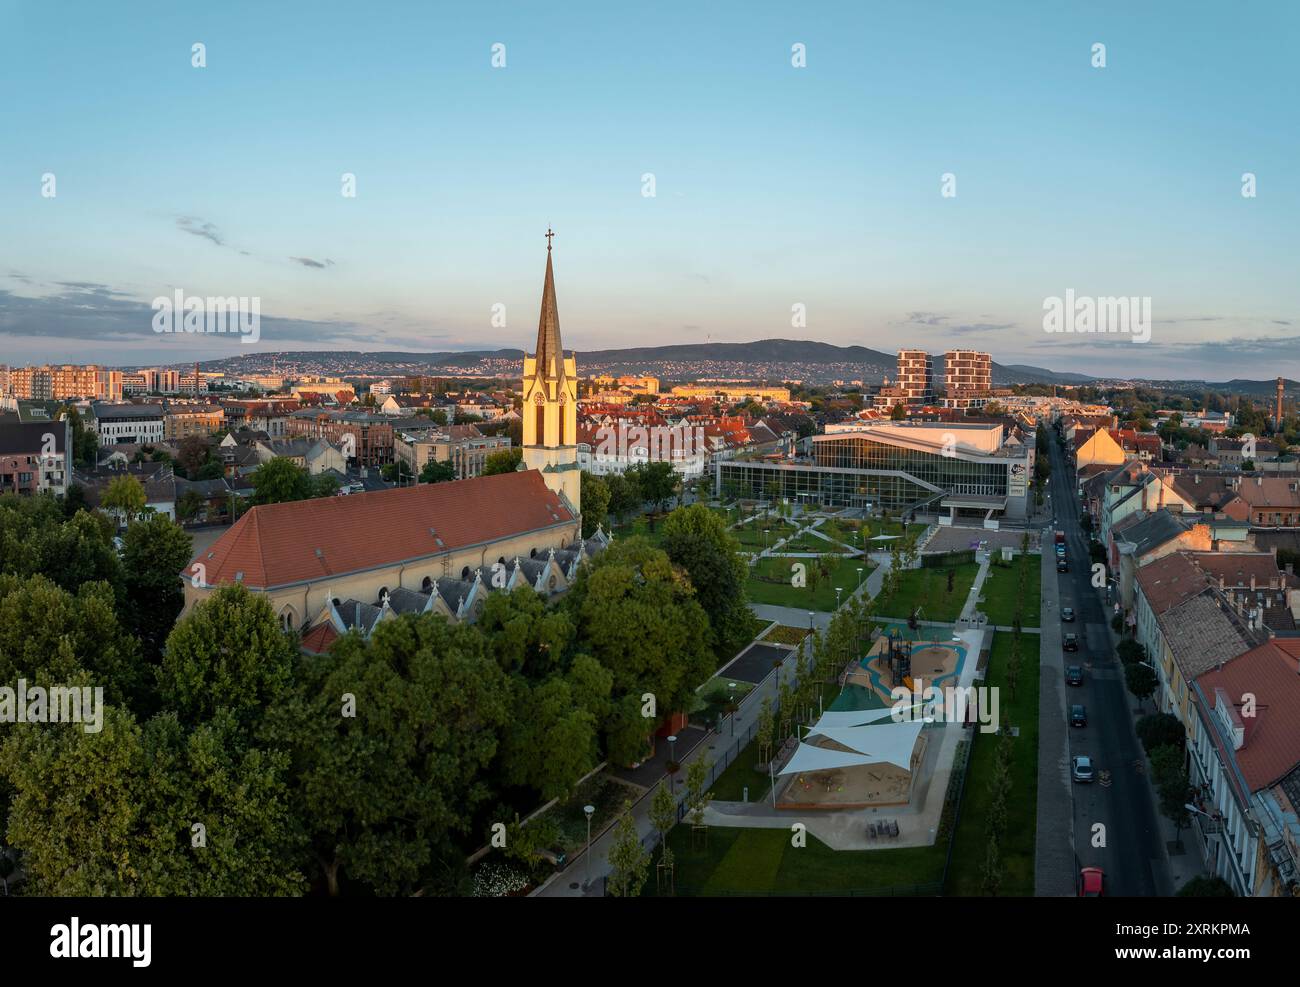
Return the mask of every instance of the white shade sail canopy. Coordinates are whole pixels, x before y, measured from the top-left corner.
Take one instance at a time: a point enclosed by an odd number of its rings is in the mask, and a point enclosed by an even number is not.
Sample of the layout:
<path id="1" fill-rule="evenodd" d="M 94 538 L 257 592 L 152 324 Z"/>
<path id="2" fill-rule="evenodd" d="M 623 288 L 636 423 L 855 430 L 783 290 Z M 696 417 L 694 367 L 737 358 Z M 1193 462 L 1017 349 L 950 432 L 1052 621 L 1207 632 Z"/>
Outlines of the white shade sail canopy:
<path id="1" fill-rule="evenodd" d="M 880 724 L 841 728 L 831 727 L 818 729 L 812 732 L 851 750 L 842 751 L 801 743 L 793 756 L 780 773 L 785 774 L 884 763 L 893 764 L 905 770 L 911 770 L 911 760 L 917 739 L 925 724 L 919 720 L 913 722 Z"/>
<path id="2" fill-rule="evenodd" d="M 893 708 L 878 708 L 853 711 L 825 711 L 809 732 L 815 734 L 830 728 L 856 727 L 868 724 L 890 722 L 893 714 Z M 919 710 L 923 704 L 918 702 L 903 709 Z"/>

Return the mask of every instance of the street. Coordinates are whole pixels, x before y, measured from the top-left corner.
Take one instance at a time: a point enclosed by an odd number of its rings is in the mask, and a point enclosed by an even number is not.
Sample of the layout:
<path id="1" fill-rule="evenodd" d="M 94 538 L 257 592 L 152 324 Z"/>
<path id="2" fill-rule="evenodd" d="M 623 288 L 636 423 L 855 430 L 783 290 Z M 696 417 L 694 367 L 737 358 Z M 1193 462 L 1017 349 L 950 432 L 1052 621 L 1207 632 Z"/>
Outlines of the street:
<path id="1" fill-rule="evenodd" d="M 1077 615 L 1074 624 L 1060 623 L 1060 610 L 1044 611 L 1042 620 L 1056 619 L 1063 634 L 1073 631 L 1080 639 L 1079 651 L 1063 654 L 1063 664 L 1084 666 L 1084 684 L 1066 688 L 1066 704 L 1083 703 L 1087 709 L 1086 727 L 1067 727 L 1069 754 L 1091 756 L 1098 779 L 1091 784 L 1073 783 L 1074 841 L 1080 867 L 1097 866 L 1104 870 L 1107 896 L 1153 896 L 1169 893 L 1168 867 L 1139 744 L 1133 731 L 1132 710 L 1136 703 L 1125 685 L 1122 665 L 1116 655 L 1109 623 L 1112 615 L 1091 583 L 1088 539 L 1080 526 L 1080 504 L 1064 457 L 1053 434 L 1050 444 L 1051 472 L 1049 487 L 1056 520 L 1054 527 L 1065 532 L 1069 572 L 1057 574 L 1061 607 L 1072 607 Z M 1060 715 L 1057 709 L 1042 708 L 1041 717 Z M 1044 552 L 1053 552 L 1049 536 L 1044 541 Z M 1039 840 L 1052 837 L 1040 831 Z M 1105 829 L 1093 833 L 1098 823 Z"/>

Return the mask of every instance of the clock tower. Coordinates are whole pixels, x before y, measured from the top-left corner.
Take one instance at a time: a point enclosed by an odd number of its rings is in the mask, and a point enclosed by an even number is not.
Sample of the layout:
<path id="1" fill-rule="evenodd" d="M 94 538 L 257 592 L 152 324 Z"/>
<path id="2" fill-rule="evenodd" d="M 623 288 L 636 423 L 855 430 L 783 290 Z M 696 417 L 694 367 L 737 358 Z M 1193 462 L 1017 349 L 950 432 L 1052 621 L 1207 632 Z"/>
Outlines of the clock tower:
<path id="1" fill-rule="evenodd" d="M 536 349 L 531 358 L 525 352 L 523 374 L 523 451 L 522 468 L 540 471 L 548 487 L 566 499 L 575 513 L 580 513 L 580 472 L 577 462 L 577 373 L 575 355 L 566 357 L 562 349 L 551 252 L 552 232 L 548 229 L 547 257 Z"/>

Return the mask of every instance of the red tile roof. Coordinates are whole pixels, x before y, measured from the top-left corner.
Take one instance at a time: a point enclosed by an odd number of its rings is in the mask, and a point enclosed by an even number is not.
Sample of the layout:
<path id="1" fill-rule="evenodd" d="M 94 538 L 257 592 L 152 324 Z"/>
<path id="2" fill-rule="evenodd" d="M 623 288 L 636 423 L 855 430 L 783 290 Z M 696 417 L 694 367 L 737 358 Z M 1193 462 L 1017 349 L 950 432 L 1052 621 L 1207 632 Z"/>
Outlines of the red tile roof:
<path id="1" fill-rule="evenodd" d="M 1199 689 L 1212 709 L 1216 701 L 1216 689 L 1222 689 L 1231 703 L 1240 704 L 1244 695 L 1253 693 L 1256 703 L 1256 716 L 1241 718 L 1245 728 L 1244 743 L 1234 756 L 1252 793 L 1271 786 L 1300 764 L 1300 676 L 1297 669 L 1300 644 L 1293 639 L 1277 638 L 1227 662 L 1220 668 L 1202 674 L 1196 680 Z M 1230 753 L 1216 734 L 1215 740 L 1225 754 Z"/>
<path id="2" fill-rule="evenodd" d="M 331 621 L 325 620 L 306 632 L 301 639 L 301 649 L 315 655 L 325 654 L 331 645 L 339 636 Z"/>
<path id="3" fill-rule="evenodd" d="M 380 567 L 406 560 L 426 557 L 574 521 L 574 517 L 536 471 L 530 470 L 449 482 L 253 507 L 205 553 L 192 561 L 204 564 L 204 580 L 211 585 L 236 581 L 237 573 L 245 586 L 263 589 Z"/>

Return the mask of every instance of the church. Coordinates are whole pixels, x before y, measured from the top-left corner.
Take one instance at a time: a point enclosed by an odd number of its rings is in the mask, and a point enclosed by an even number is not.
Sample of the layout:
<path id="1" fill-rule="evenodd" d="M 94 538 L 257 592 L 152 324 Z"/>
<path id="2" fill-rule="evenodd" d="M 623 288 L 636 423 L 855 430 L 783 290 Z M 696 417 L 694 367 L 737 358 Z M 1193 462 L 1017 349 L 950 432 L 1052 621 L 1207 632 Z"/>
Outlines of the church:
<path id="1" fill-rule="evenodd" d="M 562 351 L 549 232 L 536 352 L 523 358 L 523 459 L 517 472 L 365 493 L 253 507 L 182 572 L 186 612 L 223 584 L 238 583 L 268 598 L 284 630 L 301 632 L 304 649 L 318 654 L 353 627 L 366 636 L 382 621 L 404 613 L 437 613 L 454 622 L 476 620 L 489 593 L 525 585 L 546 596 L 566 591 L 582 563 L 609 544 L 603 531 L 582 539 L 576 435 L 577 358 Z"/>

